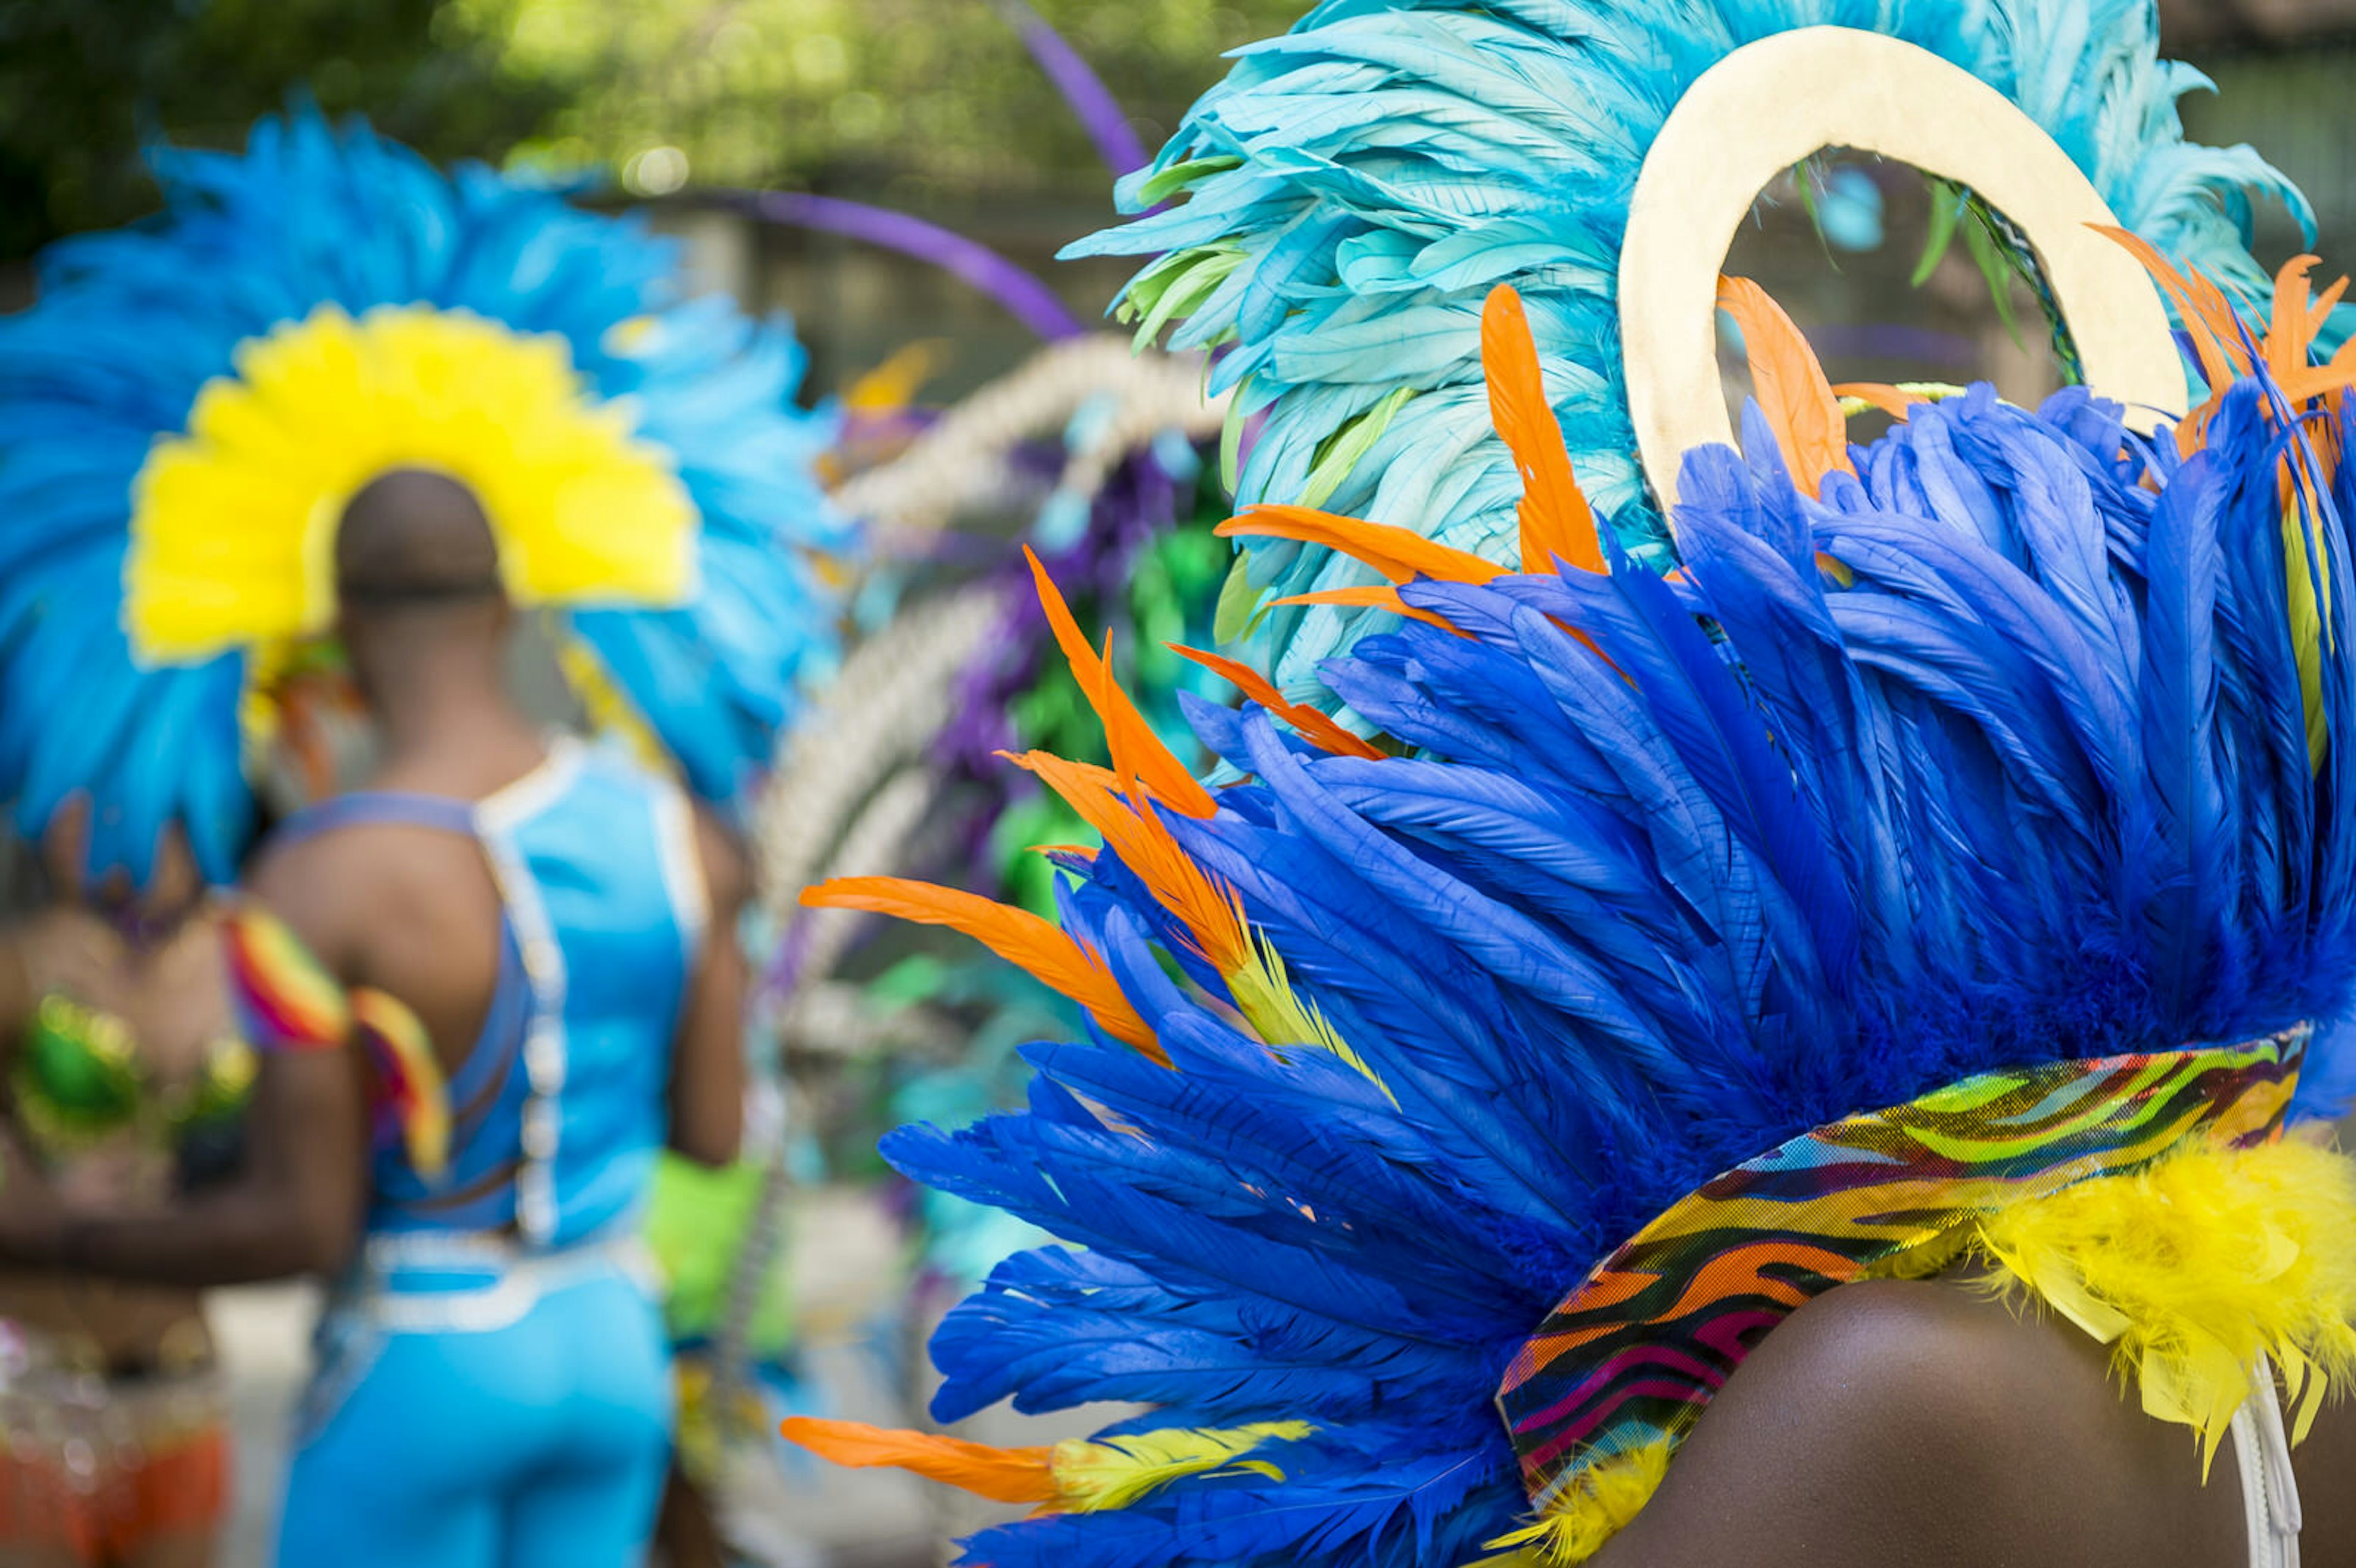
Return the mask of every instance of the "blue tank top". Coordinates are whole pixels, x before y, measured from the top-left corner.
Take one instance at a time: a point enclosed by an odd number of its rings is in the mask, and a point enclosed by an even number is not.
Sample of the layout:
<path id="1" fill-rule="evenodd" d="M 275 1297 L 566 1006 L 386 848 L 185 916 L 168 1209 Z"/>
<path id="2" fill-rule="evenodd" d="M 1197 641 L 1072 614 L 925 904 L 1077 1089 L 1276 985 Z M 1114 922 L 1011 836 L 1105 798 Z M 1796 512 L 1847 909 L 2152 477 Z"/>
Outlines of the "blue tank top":
<path id="1" fill-rule="evenodd" d="M 562 1248 L 634 1222 L 667 1135 L 672 1040 L 705 925 L 705 903 L 690 811 L 681 791 L 613 751 L 562 741 L 535 772 L 479 803 L 380 791 L 343 795 L 294 816 L 280 831 L 307 835 L 360 822 L 400 822 L 471 835 L 480 844 L 504 906 L 498 986 L 480 1036 L 447 1084 L 453 1128 L 448 1170 L 430 1183 L 411 1168 L 397 1140 L 376 1153 L 369 1232 L 495 1232 L 512 1223 L 528 1246 Z"/>

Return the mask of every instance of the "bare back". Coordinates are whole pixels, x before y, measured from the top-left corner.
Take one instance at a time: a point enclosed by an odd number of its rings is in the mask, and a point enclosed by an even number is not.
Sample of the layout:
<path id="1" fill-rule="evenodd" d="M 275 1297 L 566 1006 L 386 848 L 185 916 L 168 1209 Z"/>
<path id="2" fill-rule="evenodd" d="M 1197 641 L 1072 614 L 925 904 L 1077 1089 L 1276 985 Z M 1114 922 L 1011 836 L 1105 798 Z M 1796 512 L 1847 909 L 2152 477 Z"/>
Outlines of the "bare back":
<path id="1" fill-rule="evenodd" d="M 418 1015 L 445 1072 L 455 1072 L 470 1053 L 488 1013 L 498 978 L 503 920 L 498 894 L 479 849 L 472 840 L 411 824 L 358 825 L 300 842 L 269 856 L 253 879 L 256 892 L 288 921 L 344 985 L 374 987 L 398 998 Z"/>
<path id="2" fill-rule="evenodd" d="M 252 879 L 255 892 L 293 926 L 342 983 L 380 988 L 407 1005 L 425 1026 L 445 1073 L 461 1067 L 479 1037 L 498 986 L 504 931 L 501 896 L 477 842 L 468 837 L 406 822 L 362 823 L 300 838 L 266 853 Z M 504 743 L 455 745 L 379 774 L 367 787 L 477 803 L 528 776 L 547 760 L 538 738 L 526 734 L 480 738 Z"/>

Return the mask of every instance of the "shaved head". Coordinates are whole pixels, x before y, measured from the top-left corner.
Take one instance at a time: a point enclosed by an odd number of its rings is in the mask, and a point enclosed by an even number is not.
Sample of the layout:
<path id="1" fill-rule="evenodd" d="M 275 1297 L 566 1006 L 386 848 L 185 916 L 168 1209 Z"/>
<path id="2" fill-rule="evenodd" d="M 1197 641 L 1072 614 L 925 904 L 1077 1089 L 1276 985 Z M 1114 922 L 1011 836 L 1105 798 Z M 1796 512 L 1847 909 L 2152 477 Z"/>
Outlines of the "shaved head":
<path id="1" fill-rule="evenodd" d="M 338 633 L 363 695 L 384 720 L 395 707 L 404 713 L 439 711 L 450 701 L 483 700 L 502 687 L 502 651 L 512 615 L 498 571 L 498 549 L 482 506 L 467 486 L 440 472 L 399 468 L 378 476 L 351 497 L 340 518 L 334 549 Z"/>
<path id="2" fill-rule="evenodd" d="M 487 518 L 472 491 L 452 477 L 423 469 L 396 469 L 378 476 L 355 495 L 345 507 L 335 540 L 334 565 L 339 601 L 349 608 L 366 611 L 404 604 L 456 603 L 501 596 L 498 549 Z"/>

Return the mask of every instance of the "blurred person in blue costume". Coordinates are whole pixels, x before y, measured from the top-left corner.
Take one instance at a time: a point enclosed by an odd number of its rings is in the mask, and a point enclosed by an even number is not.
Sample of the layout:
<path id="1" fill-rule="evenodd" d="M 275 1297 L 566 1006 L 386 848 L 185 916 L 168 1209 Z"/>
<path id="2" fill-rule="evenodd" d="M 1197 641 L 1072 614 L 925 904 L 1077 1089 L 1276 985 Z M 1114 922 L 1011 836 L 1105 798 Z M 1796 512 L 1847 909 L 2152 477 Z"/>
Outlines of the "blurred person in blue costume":
<path id="1" fill-rule="evenodd" d="M 1205 94 L 1152 165 L 1120 182 L 1123 209 L 1147 215 L 1073 246 L 1066 254 L 1152 256 L 1122 302 L 1144 336 L 1219 352 L 1213 389 L 1234 389 L 1230 440 L 1243 450 L 1236 503 L 1304 503 L 1391 522 L 1493 560 L 1511 560 L 1515 478 L 1509 456 L 1484 422 L 1477 348 L 1482 300 L 1500 282 L 1518 288 L 1550 368 L 1548 396 L 1589 495 L 1633 559 L 1661 567 L 1672 558 L 1665 516 L 1639 475 L 1619 336 L 1624 247 L 1637 181 L 1659 133 L 1694 82 L 1746 46 L 1816 27 L 1867 30 L 1917 45 L 1987 84 L 2046 133 L 2126 229 L 2236 292 L 2263 288 L 2266 277 L 2247 253 L 2254 199 L 2279 200 L 2314 237 L 2306 198 L 2247 147 L 2212 149 L 2183 140 L 2174 100 L 2208 83 L 2192 67 L 2158 59 L 2157 15 L 2149 0 L 1676 0 L 1664 4 L 1526 0 L 1474 7 L 1453 0 L 1327 0 L 1284 36 L 1245 47 L 1228 78 Z M 1387 620 L 1378 609 L 1273 603 L 1299 593 L 1361 588 L 1376 581 L 1365 568 L 1313 545 L 1266 540 L 1238 564 L 1227 634 L 1291 698 L 1335 707 L 1317 666 Z M 2345 333 L 2343 314 L 2322 336 L 2328 347 Z"/>
<path id="2" fill-rule="evenodd" d="M 191 1285 L 316 1271 L 334 1282 L 279 1547 L 284 1563 L 632 1563 L 643 1550 L 670 1448 L 667 1353 L 635 1238 L 653 1163 L 665 1142 L 701 1161 L 730 1158 L 738 1135 L 743 966 L 733 923 L 746 881 L 731 828 L 807 681 L 831 658 L 834 612 L 822 557 L 847 540 L 809 475 L 826 432 L 790 401 L 802 358 L 787 328 L 687 294 L 673 245 L 475 166 L 444 176 L 367 131 L 302 114 L 258 126 L 244 155 L 159 152 L 166 211 L 143 227 L 63 243 L 44 259 L 40 303 L 0 330 L 0 753 L 17 820 L 37 828 L 71 795 L 90 800 L 89 869 L 141 880 L 166 830 L 182 832 L 206 877 L 226 881 L 253 833 L 255 772 L 289 714 L 281 694 L 329 634 L 374 724 L 378 752 L 366 787 L 299 811 L 265 846 L 225 944 L 232 993 L 261 1056 L 241 1178 L 211 1194 L 146 1212 L 104 1212 L 27 1186 L 0 1212 L 0 1247 L 13 1262 Z M 543 612 L 581 703 L 614 738 L 596 745 L 541 733 L 506 693 L 503 654 L 518 607 Z"/>
<path id="3" fill-rule="evenodd" d="M 1144 1406 L 1087 1439 L 1023 1449 L 800 1418 L 787 1435 L 842 1464 L 897 1466 L 1033 1512 L 965 1543 L 993 1568 L 1370 1563 L 1413 1568 L 2035 1563 L 2177 1568 L 2356 1560 L 2343 1478 L 2356 1459 L 2356 1167 L 2294 1125 L 2344 1103 L 2356 925 L 2354 356 L 2330 348 L 2339 284 L 2315 297 L 2303 257 L 2266 280 L 2234 236 L 2244 186 L 2281 188 L 2254 156 L 2184 147 L 2147 6 L 2126 5 L 1346 4 L 1250 50 L 1132 200 L 1193 196 L 1111 243 L 1171 252 L 1134 294 L 1150 332 L 1178 317 L 1244 379 L 1244 515 L 1231 523 L 1316 598 L 1253 635 L 1300 666 L 1193 720 L 1226 767 L 1207 787 L 1157 740 L 1076 624 L 1060 638 L 1108 735 L 1104 762 L 1018 756 L 1094 827 L 1049 920 L 953 890 L 862 877 L 805 896 L 964 930 L 1085 1008 L 1084 1038 L 1034 1046 L 1027 1111 L 886 1139 L 899 1169 L 1060 1237 L 1004 1262 L 934 1337 L 944 1424 L 989 1407 Z M 1805 341 L 1756 286 L 1719 276 L 1727 240 L 1768 176 L 1827 145 L 1900 155 L 1983 197 L 2036 265 L 2075 385 L 2030 410 L 1973 389 L 1832 388 Z M 1733 443 L 1709 349 L 1721 312 L 1740 325 L 1755 397 Z M 1853 445 L 1848 415 L 1887 409 L 1889 434 Z"/>

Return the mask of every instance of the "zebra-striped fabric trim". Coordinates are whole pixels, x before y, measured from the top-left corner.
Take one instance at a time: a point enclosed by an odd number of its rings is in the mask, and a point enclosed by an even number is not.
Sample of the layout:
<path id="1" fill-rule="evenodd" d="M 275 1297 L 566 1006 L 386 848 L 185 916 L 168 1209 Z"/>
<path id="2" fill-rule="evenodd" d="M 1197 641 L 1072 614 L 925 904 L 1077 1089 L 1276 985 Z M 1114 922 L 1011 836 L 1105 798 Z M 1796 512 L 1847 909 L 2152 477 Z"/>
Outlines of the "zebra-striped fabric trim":
<path id="1" fill-rule="evenodd" d="M 2133 1171 L 2196 1136 L 2244 1146 L 2278 1135 L 2310 1032 L 2304 1027 L 2238 1045 L 2062 1062 L 1973 1077 L 1910 1103 L 1817 1128 L 1717 1178 L 1672 1208 L 1600 1264 L 1559 1304 L 1511 1361 L 1497 1397 L 1531 1498 L 1542 1512 L 1592 1464 L 1644 1446 L 1679 1442 L 1753 1345 L 1804 1302 L 1896 1255 L 1931 1243 L 2012 1202 L 2042 1196 L 2093 1177 Z"/>

